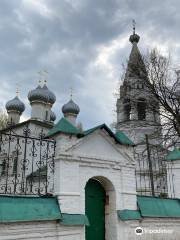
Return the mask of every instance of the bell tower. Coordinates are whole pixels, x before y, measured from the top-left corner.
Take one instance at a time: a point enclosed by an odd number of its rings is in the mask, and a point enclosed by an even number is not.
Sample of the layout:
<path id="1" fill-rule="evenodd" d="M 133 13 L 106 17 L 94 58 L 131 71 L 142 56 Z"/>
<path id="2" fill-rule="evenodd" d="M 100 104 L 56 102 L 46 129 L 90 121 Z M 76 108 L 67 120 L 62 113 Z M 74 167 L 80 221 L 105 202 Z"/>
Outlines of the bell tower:
<path id="1" fill-rule="evenodd" d="M 143 142 L 145 138 L 145 134 L 151 135 L 153 139 L 157 139 L 161 134 L 161 129 L 159 113 L 159 105 L 157 100 L 152 95 L 148 90 L 146 82 L 148 78 L 146 68 L 142 57 L 140 52 L 138 48 L 138 43 L 140 39 L 140 36 L 136 34 L 135 29 L 135 22 L 133 25 L 133 33 L 128 40 L 131 42 L 132 46 L 131 52 L 129 58 L 125 75 L 122 85 L 120 87 L 120 93 L 117 102 L 116 106 L 117 112 L 117 122 L 116 129 L 124 131 L 135 143 Z"/>

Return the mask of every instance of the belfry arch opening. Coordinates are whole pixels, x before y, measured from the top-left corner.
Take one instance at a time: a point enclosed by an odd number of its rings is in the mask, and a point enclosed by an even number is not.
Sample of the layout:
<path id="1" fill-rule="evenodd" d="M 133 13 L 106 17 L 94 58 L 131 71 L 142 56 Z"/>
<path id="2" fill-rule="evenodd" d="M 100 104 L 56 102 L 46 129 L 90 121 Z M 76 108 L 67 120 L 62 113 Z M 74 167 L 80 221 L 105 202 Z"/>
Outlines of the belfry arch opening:
<path id="1" fill-rule="evenodd" d="M 131 120 L 131 106 L 130 99 L 125 99 L 123 102 L 124 117 L 125 122 L 126 121 Z"/>
<path id="2" fill-rule="evenodd" d="M 143 98 L 139 98 L 137 102 L 137 106 L 138 120 L 145 120 L 146 118 L 146 112 L 147 104 L 145 99 Z"/>

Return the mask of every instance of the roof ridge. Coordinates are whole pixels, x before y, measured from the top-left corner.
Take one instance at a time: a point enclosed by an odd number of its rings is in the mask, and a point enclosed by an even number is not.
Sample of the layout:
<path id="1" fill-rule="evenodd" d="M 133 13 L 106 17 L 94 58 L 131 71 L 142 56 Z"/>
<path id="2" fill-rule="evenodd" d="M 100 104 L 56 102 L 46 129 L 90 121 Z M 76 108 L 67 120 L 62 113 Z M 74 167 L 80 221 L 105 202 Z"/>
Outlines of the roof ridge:
<path id="1" fill-rule="evenodd" d="M 54 127 L 48 132 L 47 137 L 49 137 L 56 134 L 60 132 L 68 134 L 80 134 L 80 130 L 66 119 L 67 118 L 62 117 Z"/>

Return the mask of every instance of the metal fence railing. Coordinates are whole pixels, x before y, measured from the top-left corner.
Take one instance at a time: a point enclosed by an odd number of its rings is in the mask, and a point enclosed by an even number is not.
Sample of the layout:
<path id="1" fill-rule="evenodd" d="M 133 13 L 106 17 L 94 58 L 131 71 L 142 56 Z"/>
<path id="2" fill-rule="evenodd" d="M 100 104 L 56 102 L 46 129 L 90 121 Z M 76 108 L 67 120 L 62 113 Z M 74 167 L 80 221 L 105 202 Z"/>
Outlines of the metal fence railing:
<path id="1" fill-rule="evenodd" d="M 148 137 L 147 135 L 144 144 L 137 145 L 134 149 L 134 155 L 136 163 L 136 189 L 138 194 L 142 195 L 157 196 L 164 197 L 168 197 L 168 193 L 167 172 L 166 163 L 165 159 L 167 154 L 167 150 L 162 147 L 164 146 L 158 145 L 154 145 L 149 143 Z"/>
<path id="2" fill-rule="evenodd" d="M 7 133 L 0 132 L 0 194 L 37 195 L 45 195 L 53 192 L 54 184 L 54 165 L 55 145 L 55 141 L 45 139 L 41 136 L 38 138 L 29 136 L 29 130 L 26 128 L 23 135 L 18 135 L 11 132 Z"/>

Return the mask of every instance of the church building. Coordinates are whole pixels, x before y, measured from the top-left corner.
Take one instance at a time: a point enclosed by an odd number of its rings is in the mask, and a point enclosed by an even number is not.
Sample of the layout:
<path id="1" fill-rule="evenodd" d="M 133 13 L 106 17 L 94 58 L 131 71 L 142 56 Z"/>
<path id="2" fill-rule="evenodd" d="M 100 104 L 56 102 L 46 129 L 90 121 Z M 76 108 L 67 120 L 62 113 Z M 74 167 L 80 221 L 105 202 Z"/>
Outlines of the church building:
<path id="1" fill-rule="evenodd" d="M 149 156 L 150 151 L 146 149 L 146 145 L 158 147 L 162 136 L 158 101 L 146 93 L 146 86 L 143 81 L 147 76 L 144 62 L 137 45 L 140 38 L 135 32 L 135 28 L 130 40 L 132 47 L 124 80 L 120 89 L 120 94 L 117 100 L 117 117 L 116 132 L 112 131 L 105 123 L 85 130 L 76 122 L 80 111 L 80 106 L 72 98 L 62 106 L 63 117 L 55 123 L 56 117 L 52 109 L 57 97 L 49 89 L 45 81 L 29 92 L 28 99 L 31 106 L 31 117 L 26 121 L 20 123 L 20 118 L 26 107 L 18 96 L 7 102 L 6 107 L 8 115 L 8 126 L 0 132 L 0 240 L 15 240 L 19 239 L 34 240 L 40 239 L 55 240 L 96 240 L 169 239 L 176 240 L 180 239 L 180 151 L 176 149 L 163 155 L 163 160 L 157 157 L 158 166 L 154 158 L 151 162 Z"/>

